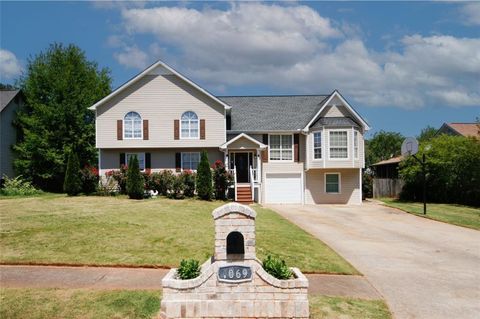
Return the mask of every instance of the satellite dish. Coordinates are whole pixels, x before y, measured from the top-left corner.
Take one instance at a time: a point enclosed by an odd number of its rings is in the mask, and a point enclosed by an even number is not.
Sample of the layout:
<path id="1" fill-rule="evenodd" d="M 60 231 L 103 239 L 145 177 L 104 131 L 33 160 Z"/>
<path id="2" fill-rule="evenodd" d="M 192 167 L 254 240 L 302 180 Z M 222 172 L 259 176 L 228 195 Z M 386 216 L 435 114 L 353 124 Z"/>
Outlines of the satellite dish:
<path id="1" fill-rule="evenodd" d="M 412 155 L 415 155 L 418 151 L 418 142 L 415 138 L 409 137 L 403 141 L 401 148 L 401 154 L 405 157 Z"/>

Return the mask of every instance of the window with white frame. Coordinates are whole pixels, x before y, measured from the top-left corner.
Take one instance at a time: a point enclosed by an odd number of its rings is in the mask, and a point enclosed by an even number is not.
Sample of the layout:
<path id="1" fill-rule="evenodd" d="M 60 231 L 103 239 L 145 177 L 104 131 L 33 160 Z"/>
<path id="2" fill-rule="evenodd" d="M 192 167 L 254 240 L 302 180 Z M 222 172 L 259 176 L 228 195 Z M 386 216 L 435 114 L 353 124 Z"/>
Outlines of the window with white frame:
<path id="1" fill-rule="evenodd" d="M 140 170 L 144 170 L 145 168 L 145 153 L 126 153 L 126 157 L 127 165 L 130 166 L 130 163 L 134 156 L 136 156 L 138 160 Z"/>
<path id="2" fill-rule="evenodd" d="M 183 113 L 181 117 L 181 138 L 188 139 L 198 139 L 199 137 L 199 122 L 197 114 L 191 111 L 186 111 L 188 112 Z"/>
<path id="3" fill-rule="evenodd" d="M 293 135 L 289 134 L 290 135 L 269 135 L 269 159 L 273 161 L 293 161 Z"/>
<path id="4" fill-rule="evenodd" d="M 329 131 L 329 157 L 332 159 L 348 159 L 348 131 Z"/>
<path id="5" fill-rule="evenodd" d="M 338 173 L 326 173 L 325 176 L 325 192 L 327 193 L 336 194 L 340 193 L 340 174 Z"/>
<path id="6" fill-rule="evenodd" d="M 313 153 L 314 159 L 321 159 L 322 157 L 322 136 L 321 132 L 317 132 L 313 133 Z"/>
<path id="7" fill-rule="evenodd" d="M 183 170 L 197 170 L 197 167 L 200 161 L 200 153 L 198 152 L 182 152 L 181 155 L 181 165 Z"/>
<path id="8" fill-rule="evenodd" d="M 124 138 L 127 139 L 142 139 L 142 121 L 141 117 L 138 113 L 134 112 L 130 112 L 125 115 L 123 123 L 124 131 Z"/>
<path id="9" fill-rule="evenodd" d="M 354 158 L 357 159 L 359 158 L 359 136 L 357 131 L 354 131 Z"/>

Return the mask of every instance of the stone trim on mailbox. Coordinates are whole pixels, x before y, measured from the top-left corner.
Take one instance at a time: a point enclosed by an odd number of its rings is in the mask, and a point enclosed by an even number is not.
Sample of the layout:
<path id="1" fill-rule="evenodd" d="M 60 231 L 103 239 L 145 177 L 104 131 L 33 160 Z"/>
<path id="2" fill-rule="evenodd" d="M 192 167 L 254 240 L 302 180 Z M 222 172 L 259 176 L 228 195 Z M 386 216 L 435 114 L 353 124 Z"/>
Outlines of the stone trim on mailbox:
<path id="1" fill-rule="evenodd" d="M 308 295 L 308 279 L 296 268 L 291 268 L 295 278 L 287 280 L 280 280 L 272 276 L 262 268 L 262 263 L 255 257 L 255 224 L 256 212 L 248 206 L 232 203 L 223 206 L 215 210 L 212 214 L 215 220 L 215 255 L 202 265 L 199 277 L 188 280 L 178 280 L 176 269 L 171 269 L 162 280 L 163 294 L 161 305 L 161 318 L 305 318 L 309 318 Z M 231 243 L 227 243 L 229 234 L 236 233 Z"/>

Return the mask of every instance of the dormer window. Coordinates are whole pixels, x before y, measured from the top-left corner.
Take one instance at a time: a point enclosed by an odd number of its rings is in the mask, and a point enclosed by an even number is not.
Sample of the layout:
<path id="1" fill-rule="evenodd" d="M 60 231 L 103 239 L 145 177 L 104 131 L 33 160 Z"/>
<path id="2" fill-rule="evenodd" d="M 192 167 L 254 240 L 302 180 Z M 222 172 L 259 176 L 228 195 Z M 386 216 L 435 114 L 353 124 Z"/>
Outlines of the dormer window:
<path id="1" fill-rule="evenodd" d="M 184 139 L 198 139 L 199 137 L 199 120 L 197 114 L 191 111 L 186 111 L 188 112 L 183 113 L 181 117 L 181 138 Z"/>
<path id="2" fill-rule="evenodd" d="M 123 134 L 124 139 L 142 139 L 142 119 L 140 115 L 138 113 L 134 112 L 130 112 L 125 115 L 123 123 L 124 130 Z"/>

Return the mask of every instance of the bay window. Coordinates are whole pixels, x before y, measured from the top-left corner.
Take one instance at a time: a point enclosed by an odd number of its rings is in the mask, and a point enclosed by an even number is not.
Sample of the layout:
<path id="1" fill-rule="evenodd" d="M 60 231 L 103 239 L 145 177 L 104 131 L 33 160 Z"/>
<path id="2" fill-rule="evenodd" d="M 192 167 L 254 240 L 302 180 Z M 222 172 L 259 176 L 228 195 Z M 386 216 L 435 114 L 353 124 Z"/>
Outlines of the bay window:
<path id="1" fill-rule="evenodd" d="M 348 131 L 329 131 L 329 159 L 348 159 Z"/>
<path id="2" fill-rule="evenodd" d="M 313 151 L 314 159 L 321 159 L 322 157 L 322 141 L 321 132 L 317 132 L 313 133 Z"/>

